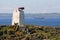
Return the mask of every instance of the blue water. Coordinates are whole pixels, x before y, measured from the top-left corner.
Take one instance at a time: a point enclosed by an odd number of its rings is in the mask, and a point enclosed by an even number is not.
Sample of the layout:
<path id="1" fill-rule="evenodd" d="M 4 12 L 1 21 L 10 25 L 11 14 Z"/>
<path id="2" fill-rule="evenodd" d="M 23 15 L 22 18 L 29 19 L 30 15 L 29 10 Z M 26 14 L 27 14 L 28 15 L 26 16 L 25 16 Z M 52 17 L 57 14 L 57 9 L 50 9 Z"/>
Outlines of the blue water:
<path id="1" fill-rule="evenodd" d="M 33 25 L 44 26 L 60 26 L 60 18 L 43 18 L 45 19 L 37 18 L 25 18 L 24 20 L 25 24 Z M 0 25 L 11 25 L 12 19 L 11 17 L 7 18 L 4 18 L 0 19 Z"/>
<path id="2" fill-rule="evenodd" d="M 42 26 L 60 26 L 60 18 L 55 18 L 57 19 L 53 18 L 55 19 L 51 18 L 47 18 L 45 19 L 25 19 L 25 23 L 28 24 L 30 24 Z"/>

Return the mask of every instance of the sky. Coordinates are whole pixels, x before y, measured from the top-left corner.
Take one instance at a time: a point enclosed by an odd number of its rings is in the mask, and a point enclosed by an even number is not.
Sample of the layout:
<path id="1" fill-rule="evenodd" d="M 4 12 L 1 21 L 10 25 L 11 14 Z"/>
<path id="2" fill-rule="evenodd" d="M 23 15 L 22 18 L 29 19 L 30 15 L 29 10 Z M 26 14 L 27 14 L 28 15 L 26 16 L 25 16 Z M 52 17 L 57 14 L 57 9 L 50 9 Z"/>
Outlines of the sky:
<path id="1" fill-rule="evenodd" d="M 0 0 L 0 13 L 12 13 L 14 8 L 22 7 L 26 7 L 25 8 L 24 12 L 27 13 L 60 13 L 60 0 Z"/>

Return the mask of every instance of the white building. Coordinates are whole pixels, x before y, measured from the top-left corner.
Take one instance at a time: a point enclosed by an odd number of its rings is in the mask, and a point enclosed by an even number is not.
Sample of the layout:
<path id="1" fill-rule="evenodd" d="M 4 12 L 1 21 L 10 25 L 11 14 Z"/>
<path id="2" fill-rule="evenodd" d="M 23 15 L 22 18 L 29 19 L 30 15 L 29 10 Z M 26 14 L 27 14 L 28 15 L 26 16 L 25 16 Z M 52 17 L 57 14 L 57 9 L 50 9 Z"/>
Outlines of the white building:
<path id="1" fill-rule="evenodd" d="M 24 10 L 23 12 L 24 8 L 25 7 L 20 7 L 16 9 L 14 9 L 12 19 L 12 25 L 17 24 L 21 26 L 25 25 L 24 24 Z"/>

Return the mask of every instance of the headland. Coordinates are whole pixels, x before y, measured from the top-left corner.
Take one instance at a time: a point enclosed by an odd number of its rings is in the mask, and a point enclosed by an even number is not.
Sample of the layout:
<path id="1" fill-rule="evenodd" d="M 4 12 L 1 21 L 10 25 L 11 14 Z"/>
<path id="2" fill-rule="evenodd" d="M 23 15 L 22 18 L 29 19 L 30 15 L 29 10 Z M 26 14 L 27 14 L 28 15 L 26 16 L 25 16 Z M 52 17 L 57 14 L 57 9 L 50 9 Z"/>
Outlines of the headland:
<path id="1" fill-rule="evenodd" d="M 50 26 L 52 27 L 44 26 L 39 26 L 29 25 L 25 25 L 22 27 L 16 24 L 12 26 L 11 25 L 9 26 L 2 26 L 4 25 L 0 26 L 0 40 L 60 40 L 60 27 L 56 27 Z"/>

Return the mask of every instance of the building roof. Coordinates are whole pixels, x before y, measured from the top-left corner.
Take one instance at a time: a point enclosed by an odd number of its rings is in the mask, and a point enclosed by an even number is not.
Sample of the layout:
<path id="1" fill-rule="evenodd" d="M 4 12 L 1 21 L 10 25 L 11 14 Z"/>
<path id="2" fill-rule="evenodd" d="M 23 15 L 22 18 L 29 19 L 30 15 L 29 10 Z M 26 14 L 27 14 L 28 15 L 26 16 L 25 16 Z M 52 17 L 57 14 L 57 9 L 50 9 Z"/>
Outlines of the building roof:
<path id="1" fill-rule="evenodd" d="M 20 7 L 17 9 L 22 9 L 23 11 L 24 7 Z"/>

